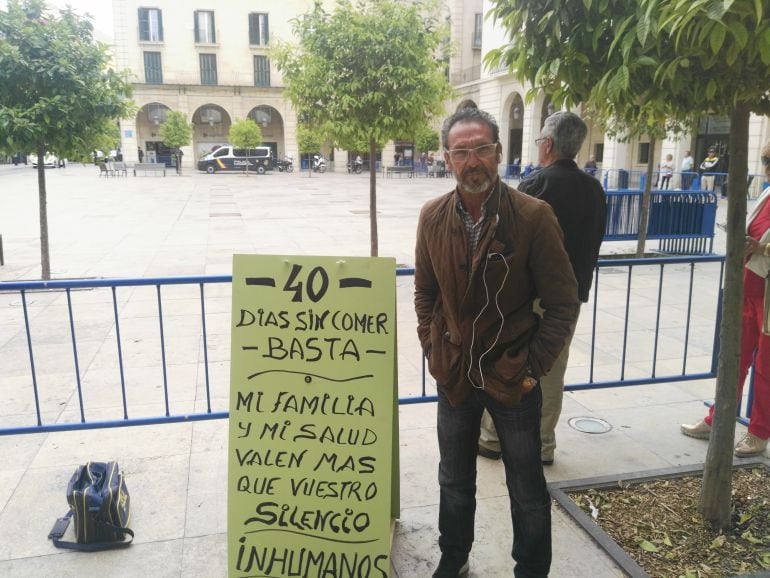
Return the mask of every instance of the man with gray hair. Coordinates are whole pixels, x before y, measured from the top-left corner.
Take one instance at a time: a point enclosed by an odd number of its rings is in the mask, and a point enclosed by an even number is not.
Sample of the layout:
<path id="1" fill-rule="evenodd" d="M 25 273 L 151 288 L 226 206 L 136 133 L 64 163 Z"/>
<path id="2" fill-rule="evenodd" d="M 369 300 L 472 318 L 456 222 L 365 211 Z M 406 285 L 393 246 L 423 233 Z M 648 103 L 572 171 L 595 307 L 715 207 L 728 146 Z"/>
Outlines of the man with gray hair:
<path id="1" fill-rule="evenodd" d="M 545 201 L 551 205 L 564 234 L 564 245 L 578 284 L 578 296 L 581 302 L 587 302 L 606 225 L 606 197 L 600 182 L 578 168 L 574 160 L 587 134 L 587 128 L 583 120 L 572 112 L 558 111 L 546 119 L 539 138 L 535 140 L 538 150 L 538 161 L 543 168 L 518 185 L 519 190 Z M 540 379 L 543 398 L 540 429 L 541 445 L 541 459 L 544 465 L 552 465 L 556 446 L 555 429 L 561 413 L 565 373 L 569 356 L 569 349 L 574 331 L 574 326 L 567 343 L 549 373 Z M 495 458 L 499 456 L 499 445 L 496 432 L 489 416 L 483 418 L 478 452 L 485 457 Z M 542 303 L 536 302 L 535 309 L 539 315 L 543 312 Z"/>

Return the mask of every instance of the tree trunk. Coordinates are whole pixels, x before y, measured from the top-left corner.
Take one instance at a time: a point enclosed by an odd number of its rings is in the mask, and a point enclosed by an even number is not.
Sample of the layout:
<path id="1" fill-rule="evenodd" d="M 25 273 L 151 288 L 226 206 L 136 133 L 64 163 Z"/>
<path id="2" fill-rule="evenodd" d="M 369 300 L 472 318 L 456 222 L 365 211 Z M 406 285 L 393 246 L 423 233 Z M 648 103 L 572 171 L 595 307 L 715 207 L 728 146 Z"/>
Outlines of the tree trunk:
<path id="1" fill-rule="evenodd" d="M 369 147 L 370 169 L 370 236 L 371 256 L 375 257 L 378 256 L 378 234 L 377 223 L 376 200 L 376 142 L 374 137 L 370 137 Z"/>
<path id="2" fill-rule="evenodd" d="M 716 385 L 715 408 L 710 440 L 704 467 L 699 509 L 705 521 L 719 529 L 727 529 L 730 525 L 732 466 L 737 400 L 737 385 L 739 364 L 743 291 L 743 257 L 746 231 L 746 212 L 747 200 L 749 106 L 740 103 L 732 112 L 729 145 L 730 160 L 728 176 L 727 248 L 720 334 L 720 347 Z"/>
<path id="3" fill-rule="evenodd" d="M 656 143 L 656 138 L 651 135 L 649 145 L 650 154 L 649 152 L 645 185 L 642 196 L 641 210 L 636 253 L 637 258 L 644 256 L 648 225 L 651 199 L 652 177 L 653 173 Z"/>
<path id="4" fill-rule="evenodd" d="M 40 246 L 41 252 L 41 279 L 46 280 L 50 280 L 50 259 L 48 230 L 47 209 L 47 198 L 45 172 L 45 155 L 46 149 L 44 144 L 38 144 L 37 149 L 37 155 L 38 159 L 37 166 L 39 201 Z"/>

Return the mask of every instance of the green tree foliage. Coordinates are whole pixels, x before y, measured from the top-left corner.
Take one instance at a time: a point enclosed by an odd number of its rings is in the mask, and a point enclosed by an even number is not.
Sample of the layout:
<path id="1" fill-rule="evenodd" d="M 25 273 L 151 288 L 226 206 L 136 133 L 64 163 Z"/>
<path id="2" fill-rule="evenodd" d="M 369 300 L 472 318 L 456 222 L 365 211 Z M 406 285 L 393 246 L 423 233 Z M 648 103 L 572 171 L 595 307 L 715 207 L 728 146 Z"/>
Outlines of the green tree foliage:
<path id="1" fill-rule="evenodd" d="M 317 131 L 303 123 L 297 124 L 297 135 L 298 145 L 300 153 L 312 153 L 320 150 L 323 142 L 323 138 Z"/>
<path id="2" fill-rule="evenodd" d="M 241 119 L 235 121 L 232 125 L 229 132 L 229 140 L 235 147 L 242 148 L 253 148 L 259 146 L 262 141 L 262 135 L 260 127 L 252 119 Z"/>
<path id="3" fill-rule="evenodd" d="M 440 147 L 440 140 L 439 135 L 435 130 L 430 127 L 425 127 L 419 130 L 418 130 L 414 137 L 415 146 L 418 152 L 438 151 Z"/>
<path id="4" fill-rule="evenodd" d="M 118 125 L 114 119 L 105 119 L 103 122 L 103 127 L 95 136 L 91 142 L 91 146 L 96 150 L 100 150 L 105 152 L 110 151 L 119 147 L 121 142 L 120 130 Z M 88 157 L 91 158 L 90 152 Z"/>
<path id="5" fill-rule="evenodd" d="M 93 42 L 91 22 L 69 10 L 48 13 L 42 0 L 9 0 L 7 10 L 0 12 L 0 147 L 7 151 L 34 152 L 42 159 L 47 151 L 62 157 L 83 155 L 93 150 L 95 142 L 103 136 L 108 122 L 124 117 L 133 110 L 129 101 L 130 85 L 110 67 L 106 44 Z M 41 275 L 44 280 L 50 278 L 45 173 L 41 162 L 38 166 L 38 186 L 40 203 Z"/>
<path id="6" fill-rule="evenodd" d="M 232 125 L 229 132 L 229 139 L 231 144 L 238 148 L 243 148 L 247 149 L 247 163 L 245 166 L 245 172 L 248 176 L 248 149 L 256 147 L 262 142 L 262 135 L 260 126 L 249 118 L 245 119 L 236 120 Z"/>
<path id="7" fill-rule="evenodd" d="M 319 129 L 300 121 L 297 126 L 297 138 L 300 156 L 306 155 L 308 166 L 308 178 L 312 177 L 312 161 L 309 156 L 320 151 L 324 142 L 324 138 Z"/>
<path id="8" fill-rule="evenodd" d="M 273 56 L 286 84 L 286 92 L 306 124 L 344 148 L 356 151 L 358 143 L 367 142 L 371 159 L 376 158 L 376 150 L 390 140 L 413 134 L 416 127 L 425 126 L 431 116 L 442 112 L 444 100 L 451 94 L 440 52 L 449 30 L 442 26 L 437 5 L 400 2 L 396 0 L 338 0 L 334 13 L 327 13 L 318 1 L 312 11 L 293 21 L 293 28 L 299 44 L 293 46 L 281 44 L 274 48 Z M 371 255 L 377 255 L 376 189 L 376 171 L 370 171 L 370 207 Z"/>
<path id="9" fill-rule="evenodd" d="M 181 174 L 181 163 L 177 151 L 183 146 L 189 145 L 192 139 L 192 128 L 183 112 L 176 111 L 169 111 L 164 122 L 160 127 L 160 136 L 164 144 L 174 150 L 177 157 L 177 169 Z"/>
<path id="10" fill-rule="evenodd" d="M 730 525 L 730 488 L 739 351 L 748 161 L 748 128 L 750 111 L 767 115 L 770 110 L 767 91 L 770 86 L 770 16 L 766 13 L 767 3 L 757 0 L 638 0 L 632 3 L 621 0 L 545 0 L 535 3 L 518 0 L 493 0 L 492 14 L 510 32 L 511 42 L 490 56 L 488 62 L 508 65 L 518 76 L 531 82 L 534 90 L 546 90 L 557 103 L 586 103 L 589 109 L 620 130 L 641 130 L 658 137 L 669 120 L 680 126 L 705 113 L 731 116 L 727 251 L 716 399 L 717 407 L 705 467 L 700 509 L 705 519 L 721 529 Z"/>
<path id="11" fill-rule="evenodd" d="M 638 256 L 643 255 L 646 240 L 655 145 L 670 132 L 679 132 L 692 124 L 697 111 L 687 107 L 678 107 L 666 98 L 659 98 L 654 82 L 653 57 L 674 50 L 673 42 L 640 32 L 647 26 L 646 15 L 624 0 L 609 0 L 577 2 L 551 0 L 535 4 L 521 0 L 499 0 L 493 3 L 492 14 L 509 30 L 519 30 L 509 44 L 487 53 L 486 62 L 491 66 L 507 65 L 518 78 L 531 84 L 530 99 L 541 91 L 550 94 L 555 105 L 568 107 L 582 104 L 584 111 L 610 136 L 622 141 L 643 137 L 649 137 L 651 153 L 648 162 L 637 249 Z"/>

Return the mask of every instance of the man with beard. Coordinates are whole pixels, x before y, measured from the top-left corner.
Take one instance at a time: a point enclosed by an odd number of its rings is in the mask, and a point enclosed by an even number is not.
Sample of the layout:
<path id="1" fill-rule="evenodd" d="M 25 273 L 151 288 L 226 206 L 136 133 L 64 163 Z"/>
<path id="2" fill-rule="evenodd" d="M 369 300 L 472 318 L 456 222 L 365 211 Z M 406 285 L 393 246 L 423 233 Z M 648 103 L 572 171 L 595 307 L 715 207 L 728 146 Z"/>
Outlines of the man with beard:
<path id="1" fill-rule="evenodd" d="M 551 561 L 551 531 L 550 500 L 541 463 L 539 430 L 541 399 L 539 379 L 549 371 L 571 333 L 579 310 L 577 283 L 564 247 L 561 230 L 550 205 L 506 186 L 497 175 L 502 154 L 498 125 L 491 115 L 478 109 L 472 101 L 464 101 L 442 126 L 444 159 L 458 181 L 456 189 L 425 204 L 421 212 L 417 234 L 415 269 L 415 302 L 419 338 L 438 389 L 437 428 L 440 456 L 439 473 L 440 495 L 439 525 L 441 558 L 433 578 L 466 576 L 474 534 L 477 449 L 482 411 L 489 410 L 499 435 L 511 507 L 515 577 L 547 577 Z M 532 309 L 537 298 L 545 311 L 540 319 Z"/>

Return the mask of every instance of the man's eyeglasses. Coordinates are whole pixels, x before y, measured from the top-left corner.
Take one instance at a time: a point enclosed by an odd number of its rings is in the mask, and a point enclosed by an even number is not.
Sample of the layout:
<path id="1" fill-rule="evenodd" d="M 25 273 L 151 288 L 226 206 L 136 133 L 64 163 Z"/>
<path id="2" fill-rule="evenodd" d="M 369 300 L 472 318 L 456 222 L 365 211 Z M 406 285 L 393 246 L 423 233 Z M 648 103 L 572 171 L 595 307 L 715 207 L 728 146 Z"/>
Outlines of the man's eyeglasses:
<path id="1" fill-rule="evenodd" d="M 764 156 L 761 157 L 761 162 L 764 167 L 770 166 L 770 157 Z"/>
<path id="2" fill-rule="evenodd" d="M 542 143 L 548 140 L 551 137 L 541 137 L 536 139 L 535 139 L 534 143 L 538 146 Z"/>
<path id="3" fill-rule="evenodd" d="M 497 143 L 488 143 L 490 144 L 481 145 L 471 149 L 466 149 L 460 148 L 447 150 L 447 154 L 453 162 L 465 162 L 473 152 L 478 159 L 489 159 L 495 156 L 497 147 Z"/>

